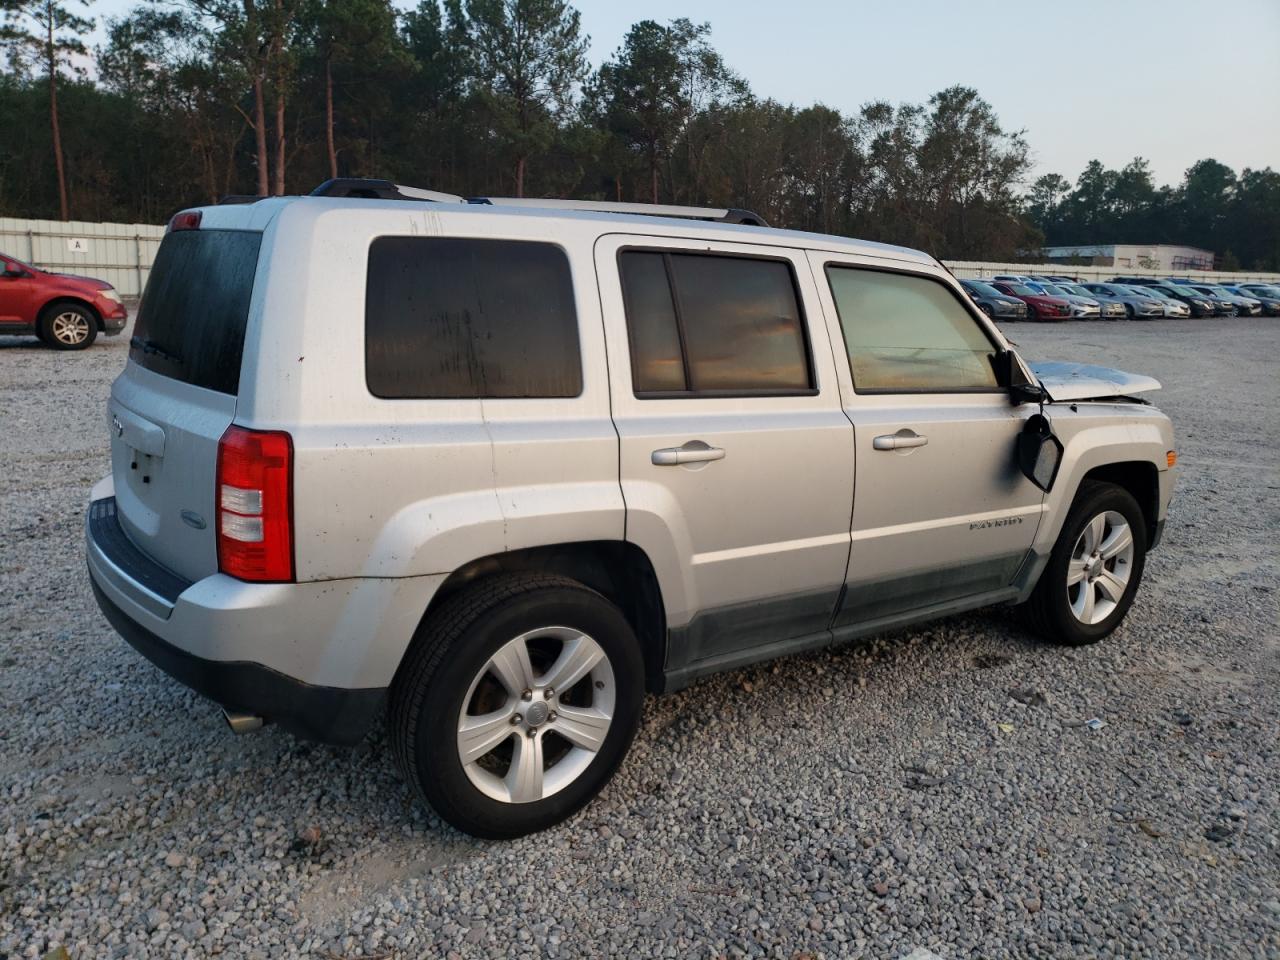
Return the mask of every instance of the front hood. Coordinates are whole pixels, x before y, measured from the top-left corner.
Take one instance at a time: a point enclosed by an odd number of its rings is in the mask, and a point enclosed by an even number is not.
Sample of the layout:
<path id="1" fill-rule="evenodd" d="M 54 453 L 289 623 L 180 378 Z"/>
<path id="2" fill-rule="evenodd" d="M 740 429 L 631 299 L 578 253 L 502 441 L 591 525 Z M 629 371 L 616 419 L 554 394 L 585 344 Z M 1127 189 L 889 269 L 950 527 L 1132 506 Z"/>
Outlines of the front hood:
<path id="1" fill-rule="evenodd" d="M 93 289 L 103 290 L 104 289 L 112 289 L 112 285 L 104 281 L 94 278 L 71 274 L 63 273 L 50 274 L 64 280 L 69 280 Z"/>
<path id="2" fill-rule="evenodd" d="M 1048 361 L 1028 364 L 1032 371 L 1046 390 L 1051 400 L 1057 402 L 1125 396 L 1161 389 L 1161 384 L 1153 378 L 1094 365 L 1068 362 Z"/>

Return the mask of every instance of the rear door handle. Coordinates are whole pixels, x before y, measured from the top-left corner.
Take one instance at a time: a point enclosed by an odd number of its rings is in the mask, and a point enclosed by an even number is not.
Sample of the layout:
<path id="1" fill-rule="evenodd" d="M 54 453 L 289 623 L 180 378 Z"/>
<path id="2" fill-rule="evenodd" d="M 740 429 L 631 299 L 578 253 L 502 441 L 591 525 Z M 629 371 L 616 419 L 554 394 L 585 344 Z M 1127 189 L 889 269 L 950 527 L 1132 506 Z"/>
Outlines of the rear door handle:
<path id="1" fill-rule="evenodd" d="M 917 435 L 912 431 L 904 429 L 895 434 L 878 436 L 873 439 L 873 449 L 887 451 L 920 447 L 928 444 L 928 437 L 921 435 Z"/>
<path id="2" fill-rule="evenodd" d="M 722 448 L 712 447 L 700 441 L 692 441 L 680 447 L 664 448 L 652 451 L 651 462 L 655 465 L 679 465 L 691 463 L 713 461 L 724 459 L 726 451 Z"/>

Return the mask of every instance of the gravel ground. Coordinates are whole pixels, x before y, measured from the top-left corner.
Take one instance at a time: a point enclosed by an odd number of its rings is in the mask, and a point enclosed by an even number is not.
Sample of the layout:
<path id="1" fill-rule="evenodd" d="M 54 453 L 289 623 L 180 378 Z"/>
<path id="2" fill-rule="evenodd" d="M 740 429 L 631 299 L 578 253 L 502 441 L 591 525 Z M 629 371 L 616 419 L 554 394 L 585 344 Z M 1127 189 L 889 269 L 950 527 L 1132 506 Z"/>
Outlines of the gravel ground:
<path id="1" fill-rule="evenodd" d="M 1158 399 L 1178 427 L 1182 476 L 1165 537 L 1126 625 L 1092 650 L 1050 649 L 1021 632 L 1006 610 L 989 611 L 887 636 L 868 647 L 808 655 L 709 680 L 674 696 L 650 699 L 634 750 L 605 795 L 566 825 L 514 843 L 483 843 L 455 833 L 417 805 L 392 769 L 383 732 L 351 751 L 309 746 L 274 728 L 244 739 L 228 735 L 215 709 L 135 655 L 99 616 L 85 579 L 80 520 L 88 486 L 108 469 L 102 402 L 125 357 L 122 337 L 80 355 L 54 354 L 27 340 L 0 341 L 0 472 L 0 957 L 38 957 L 63 944 L 71 957 L 712 957 L 727 956 L 899 958 L 918 948 L 949 957 L 1280 957 L 1280 631 L 1277 624 L 1280 510 L 1280 320 L 1010 326 L 1029 358 L 1089 360 L 1158 376 L 1166 385 Z"/>

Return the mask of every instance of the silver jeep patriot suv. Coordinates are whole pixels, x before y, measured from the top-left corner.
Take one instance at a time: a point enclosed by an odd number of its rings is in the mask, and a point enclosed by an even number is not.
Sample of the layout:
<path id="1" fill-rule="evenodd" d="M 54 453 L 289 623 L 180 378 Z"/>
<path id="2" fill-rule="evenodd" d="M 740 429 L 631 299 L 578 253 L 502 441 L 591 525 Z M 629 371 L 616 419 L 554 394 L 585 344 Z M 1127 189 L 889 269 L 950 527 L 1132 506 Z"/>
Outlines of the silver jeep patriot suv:
<path id="1" fill-rule="evenodd" d="M 559 201 L 468 200 L 374 181 L 330 181 L 311 196 L 212 206 L 178 213 L 158 250 L 123 370 L 108 401 L 112 473 L 93 488 L 86 524 L 89 577 L 106 618 L 145 657 L 222 707 L 238 731 L 273 721 L 303 738 L 350 745 L 385 716 L 392 750 L 407 781 L 445 820 L 477 836 L 512 837 L 549 826 L 584 806 L 617 769 L 637 729 L 644 693 L 676 690 L 701 676 L 990 604 L 1022 604 L 1034 629 L 1053 642 L 1081 645 L 1105 638 L 1126 615 L 1161 532 L 1176 473 L 1170 420 L 1136 395 L 1160 386 L 1149 378 L 1075 364 L 1026 365 L 943 266 L 920 251 L 770 228 L 745 211 Z"/>

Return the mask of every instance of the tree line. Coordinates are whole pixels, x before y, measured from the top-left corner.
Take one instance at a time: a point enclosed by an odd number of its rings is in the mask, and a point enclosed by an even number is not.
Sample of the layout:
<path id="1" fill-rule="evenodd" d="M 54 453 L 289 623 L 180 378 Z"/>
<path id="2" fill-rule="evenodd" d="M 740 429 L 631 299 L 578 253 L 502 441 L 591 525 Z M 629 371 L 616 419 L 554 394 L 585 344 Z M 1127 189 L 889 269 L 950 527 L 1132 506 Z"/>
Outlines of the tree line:
<path id="1" fill-rule="evenodd" d="M 759 97 L 713 47 L 708 23 L 639 21 L 600 68 L 592 70 L 578 12 L 564 0 L 425 0 L 403 13 L 386 0 L 178 0 L 145 3 L 105 23 L 105 41 L 90 53 L 81 39 L 92 26 L 85 0 L 0 0 L 0 118 L 0 215 L 155 222 L 186 206 L 234 194 L 304 193 L 332 176 L 371 176 L 458 194 L 566 197 L 740 207 L 755 210 L 772 224 L 904 244 L 950 258 L 1014 259 L 1049 243 L 1169 240 L 1207 246 L 1250 266 L 1280 268 L 1280 187 L 1272 170 L 1234 172 L 1209 159 L 1194 166 L 1181 186 L 1157 188 L 1141 159 L 1116 173 L 1091 163 L 1074 187 L 1055 174 L 1023 189 L 1032 164 L 1024 133 L 1007 129 L 974 89 L 953 86 L 916 105 L 872 101 L 850 116 L 819 103 L 802 108 Z"/>
<path id="2" fill-rule="evenodd" d="M 1215 251 L 1219 269 L 1280 271 L 1280 173 L 1269 169 L 1244 169 L 1238 177 L 1230 167 L 1210 158 L 1191 165 L 1180 185 L 1157 187 L 1146 160 L 1137 157 L 1120 170 L 1109 170 L 1096 160 L 1089 163 L 1073 185 L 1056 173 L 1037 178 L 1026 196 L 1025 213 L 1054 245 L 1092 244 L 1101 242 L 1186 244 Z"/>

